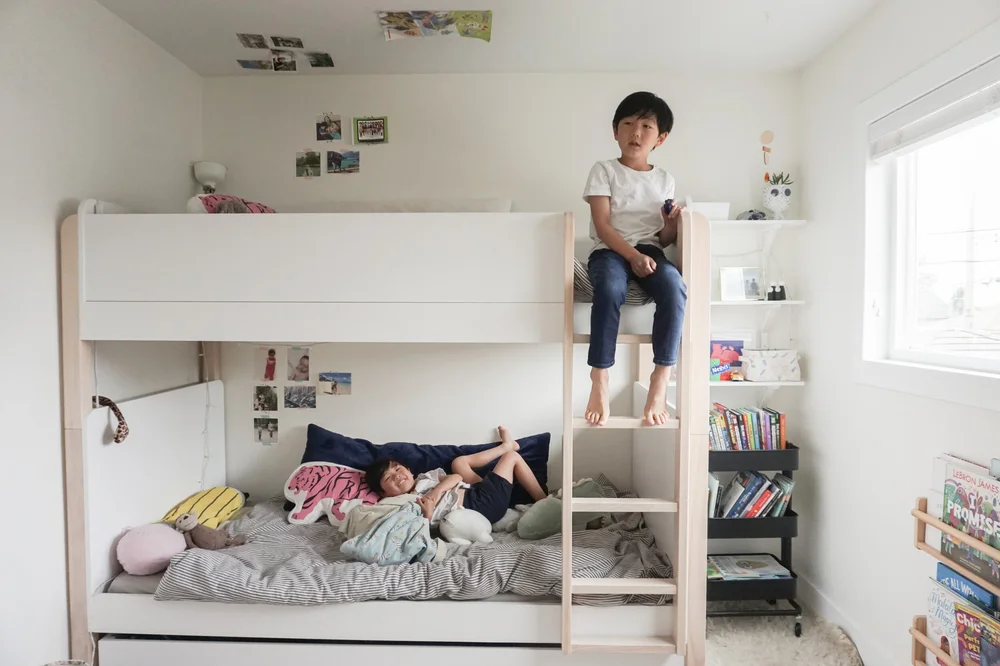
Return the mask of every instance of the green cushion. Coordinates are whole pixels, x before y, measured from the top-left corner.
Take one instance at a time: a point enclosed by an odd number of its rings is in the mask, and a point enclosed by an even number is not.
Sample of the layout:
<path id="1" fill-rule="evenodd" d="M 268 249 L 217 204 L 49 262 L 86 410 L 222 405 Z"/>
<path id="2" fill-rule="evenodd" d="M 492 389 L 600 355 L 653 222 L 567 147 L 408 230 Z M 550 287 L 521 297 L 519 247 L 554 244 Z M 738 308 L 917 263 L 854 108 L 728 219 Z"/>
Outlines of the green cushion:
<path id="1" fill-rule="evenodd" d="M 531 540 L 542 539 L 558 533 L 561 528 L 562 500 L 554 496 L 549 496 L 533 504 L 518 521 L 517 532 L 522 539 Z M 598 498 L 610 496 L 605 488 L 592 479 L 583 479 L 573 486 L 573 497 Z M 610 521 L 610 514 L 597 512 L 582 512 L 573 514 L 573 531 L 584 530 L 588 523 L 596 519 L 605 519 Z"/>

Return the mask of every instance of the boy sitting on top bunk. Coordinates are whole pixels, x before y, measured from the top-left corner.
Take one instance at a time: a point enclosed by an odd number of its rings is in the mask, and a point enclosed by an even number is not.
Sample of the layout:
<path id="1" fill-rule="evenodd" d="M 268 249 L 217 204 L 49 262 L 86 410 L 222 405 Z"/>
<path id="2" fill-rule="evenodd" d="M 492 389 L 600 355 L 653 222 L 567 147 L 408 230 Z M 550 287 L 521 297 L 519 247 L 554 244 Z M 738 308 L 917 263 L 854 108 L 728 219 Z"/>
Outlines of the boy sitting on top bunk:
<path id="1" fill-rule="evenodd" d="M 594 291 L 591 318 L 591 334 L 588 363 L 591 367 L 592 390 L 584 417 L 593 425 L 605 425 L 610 414 L 608 370 L 614 363 L 621 308 L 625 301 L 629 281 L 634 280 L 656 303 L 652 332 L 654 370 L 651 375 L 647 402 L 644 409 L 644 423 L 659 426 L 667 421 L 666 392 L 672 367 L 676 364 L 686 303 L 686 287 L 676 266 L 663 253 L 676 241 L 682 207 L 665 203 L 674 197 L 675 185 L 673 177 L 664 169 L 648 164 L 649 153 L 664 142 L 673 126 L 673 115 L 667 104 L 653 93 L 637 92 L 626 97 L 619 105 L 613 118 L 614 137 L 621 150 L 620 158 L 597 162 L 590 172 L 583 195 L 591 210 L 591 237 L 595 243 L 588 260 L 588 273 Z"/>
<path id="2" fill-rule="evenodd" d="M 507 511 L 515 479 L 527 491 L 535 502 L 547 497 L 529 466 L 517 452 L 521 447 L 502 425 L 499 429 L 501 442 L 498 446 L 478 453 L 455 458 L 451 466 L 454 473 L 448 475 L 441 467 L 415 477 L 407 466 L 395 460 L 384 458 L 375 461 L 366 469 L 366 482 L 371 489 L 382 497 L 394 497 L 406 494 L 415 494 L 425 517 L 435 528 L 447 514 L 459 508 L 474 510 L 486 517 L 492 525 L 501 520 Z M 473 470 L 484 466 L 498 458 L 498 462 L 485 478 L 479 477 Z"/>

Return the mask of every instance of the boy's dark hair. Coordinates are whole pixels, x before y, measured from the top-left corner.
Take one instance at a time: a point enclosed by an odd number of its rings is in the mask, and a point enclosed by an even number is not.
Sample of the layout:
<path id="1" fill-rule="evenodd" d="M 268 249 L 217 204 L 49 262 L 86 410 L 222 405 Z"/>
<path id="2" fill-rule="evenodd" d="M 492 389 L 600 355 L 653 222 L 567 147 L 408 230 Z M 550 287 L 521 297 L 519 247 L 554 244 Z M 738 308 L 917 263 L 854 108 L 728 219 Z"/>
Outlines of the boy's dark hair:
<path id="1" fill-rule="evenodd" d="M 375 460 L 366 468 L 365 479 L 367 484 L 370 489 L 379 495 L 384 495 L 384 491 L 381 484 L 382 477 L 393 462 L 408 469 L 408 466 L 396 460 L 389 458 L 381 458 Z"/>
<path id="2" fill-rule="evenodd" d="M 619 124 L 622 119 L 633 115 L 642 118 L 655 118 L 659 134 L 672 131 L 674 120 L 673 113 L 665 101 L 653 93 L 649 92 L 636 92 L 629 95 L 621 102 L 616 110 L 613 120 L 613 127 L 617 130 Z"/>

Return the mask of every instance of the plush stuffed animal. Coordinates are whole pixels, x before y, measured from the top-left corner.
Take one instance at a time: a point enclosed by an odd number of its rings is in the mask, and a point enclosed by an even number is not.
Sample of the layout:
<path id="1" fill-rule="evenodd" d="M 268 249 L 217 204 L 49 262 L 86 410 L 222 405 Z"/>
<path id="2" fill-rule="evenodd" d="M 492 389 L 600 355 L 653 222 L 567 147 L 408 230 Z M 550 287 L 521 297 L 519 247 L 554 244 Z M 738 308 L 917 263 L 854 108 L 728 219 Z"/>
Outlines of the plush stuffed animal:
<path id="1" fill-rule="evenodd" d="M 197 517 L 194 513 L 185 513 L 175 520 L 175 526 L 183 535 L 188 548 L 198 548 L 212 550 L 241 545 L 247 541 L 244 535 L 230 536 L 222 529 L 213 529 L 199 523 Z"/>
<path id="2" fill-rule="evenodd" d="M 474 543 L 490 543 L 494 541 L 491 535 L 491 525 L 486 517 L 476 511 L 468 509 L 462 509 L 449 512 L 441 521 L 439 525 L 441 536 L 451 543 L 459 545 L 470 545 Z"/>

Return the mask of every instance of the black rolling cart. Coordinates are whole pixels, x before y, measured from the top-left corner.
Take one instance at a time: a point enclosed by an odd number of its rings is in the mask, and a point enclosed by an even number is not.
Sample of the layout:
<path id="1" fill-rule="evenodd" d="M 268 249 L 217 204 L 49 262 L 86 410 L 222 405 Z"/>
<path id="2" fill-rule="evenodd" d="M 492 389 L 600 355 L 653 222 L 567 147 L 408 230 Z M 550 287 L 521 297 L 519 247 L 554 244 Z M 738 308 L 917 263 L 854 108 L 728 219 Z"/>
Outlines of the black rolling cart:
<path id="1" fill-rule="evenodd" d="M 778 538 L 781 542 L 781 564 L 791 572 L 791 578 L 755 580 L 708 580 L 707 585 L 707 601 L 744 601 L 761 600 L 766 601 L 774 608 L 757 610 L 730 610 L 708 611 L 708 617 L 765 616 L 795 616 L 794 634 L 801 637 L 801 623 L 802 607 L 796 602 L 797 590 L 797 577 L 792 566 L 792 540 L 797 534 L 797 515 L 791 508 L 791 502 L 784 516 L 776 518 L 708 518 L 708 539 Z M 709 451 L 709 470 L 713 472 L 738 471 L 779 471 L 790 478 L 798 466 L 799 449 L 793 443 L 787 443 L 787 448 L 780 450 L 744 451 Z M 779 607 L 778 601 L 785 601 L 791 608 Z"/>

